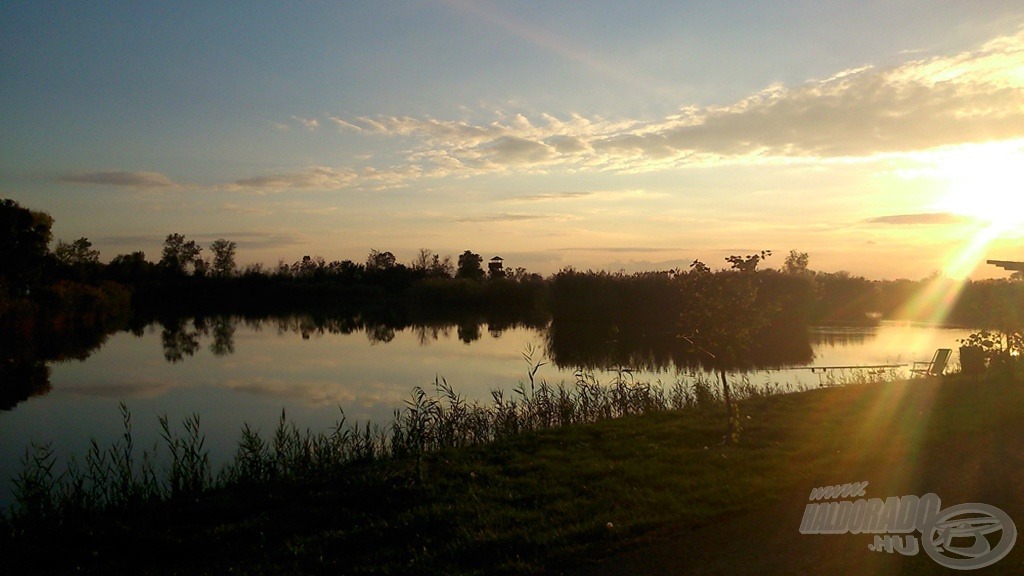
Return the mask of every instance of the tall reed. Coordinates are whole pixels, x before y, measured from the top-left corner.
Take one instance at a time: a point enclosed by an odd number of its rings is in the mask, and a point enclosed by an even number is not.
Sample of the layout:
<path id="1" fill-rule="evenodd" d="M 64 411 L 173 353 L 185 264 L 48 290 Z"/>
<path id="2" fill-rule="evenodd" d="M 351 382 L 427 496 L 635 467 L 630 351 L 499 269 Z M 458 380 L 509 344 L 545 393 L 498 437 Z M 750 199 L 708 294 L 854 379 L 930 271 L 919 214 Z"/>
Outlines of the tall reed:
<path id="1" fill-rule="evenodd" d="M 25 451 L 21 471 L 14 479 L 14 505 L 0 515 L 0 528 L 16 532 L 43 523 L 57 523 L 106 509 L 200 494 L 215 489 L 265 484 L 274 481 L 341 476 L 356 462 L 413 461 L 418 475 L 425 454 L 449 449 L 478 445 L 525 432 L 628 416 L 673 410 L 719 410 L 724 400 L 714 379 L 702 374 L 680 377 L 670 384 L 635 381 L 631 371 L 619 371 L 606 385 L 588 371 L 577 371 L 574 383 L 550 384 L 535 377 L 543 363 L 533 359 L 533 349 L 523 355 L 528 365 L 528 379 L 509 391 L 492 390 L 490 404 L 465 400 L 445 379 L 436 377 L 430 390 L 416 386 L 403 407 L 395 411 L 391 423 L 382 427 L 371 422 L 348 424 L 343 410 L 330 432 L 301 431 L 282 410 L 277 426 L 269 438 L 245 423 L 233 459 L 214 474 L 198 413 L 182 420 L 179 433 L 165 415 L 159 417 L 161 443 L 136 458 L 130 411 L 120 403 L 123 431 L 121 438 L 104 449 L 93 439 L 82 468 L 73 456 L 62 473 L 57 471 L 57 458 L 50 444 L 33 445 Z M 756 384 L 743 377 L 733 385 L 737 399 L 785 393 L 805 389 L 776 383 Z M 898 374 L 850 373 L 820 383 L 829 386 L 895 379 Z M 155 462 L 166 462 L 159 470 Z"/>

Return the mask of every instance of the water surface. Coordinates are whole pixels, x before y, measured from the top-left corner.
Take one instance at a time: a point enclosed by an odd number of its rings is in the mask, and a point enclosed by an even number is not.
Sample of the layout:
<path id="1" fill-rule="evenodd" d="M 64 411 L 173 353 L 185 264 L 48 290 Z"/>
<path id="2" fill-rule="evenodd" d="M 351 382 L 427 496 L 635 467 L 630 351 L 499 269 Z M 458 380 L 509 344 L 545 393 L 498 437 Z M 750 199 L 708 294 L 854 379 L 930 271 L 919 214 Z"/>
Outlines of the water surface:
<path id="1" fill-rule="evenodd" d="M 400 329 L 327 327 L 308 323 L 300 317 L 246 323 L 235 319 L 148 326 L 139 336 L 128 332 L 116 333 L 86 359 L 49 363 L 49 389 L 0 414 L 0 501 L 9 502 L 9 479 L 20 467 L 19 461 L 29 443 L 51 443 L 58 454 L 84 456 L 93 437 L 103 446 L 116 440 L 122 432 L 118 403 L 124 402 L 131 411 L 137 449 L 151 448 L 158 438 L 158 416 L 166 414 L 174 424 L 198 412 L 215 465 L 231 457 L 244 422 L 270 434 L 284 408 L 292 422 L 316 432 L 329 430 L 344 413 L 349 422 L 373 420 L 384 424 L 409 396 L 414 385 L 431 389 L 436 378 L 443 378 L 469 399 L 488 403 L 491 389 L 510 390 L 527 379 L 530 366 L 523 354 L 532 349 L 533 363 L 547 361 L 537 375 L 551 383 L 575 381 L 576 365 L 557 365 L 547 359 L 547 329 L 520 326 L 446 325 Z M 930 359 L 937 347 L 957 348 L 957 339 L 967 337 L 969 330 L 902 323 L 884 323 L 876 328 L 812 328 L 808 336 L 813 357 L 806 365 L 827 366 L 903 364 Z M 772 382 L 818 386 L 821 376 L 808 370 L 788 369 L 748 373 L 754 384 Z M 686 377 L 687 371 L 668 362 L 650 363 L 632 373 L 633 379 L 669 382 Z M 618 371 L 632 366 L 589 366 L 603 383 L 612 379 Z M 588 358 L 602 358 L 591 351 Z"/>

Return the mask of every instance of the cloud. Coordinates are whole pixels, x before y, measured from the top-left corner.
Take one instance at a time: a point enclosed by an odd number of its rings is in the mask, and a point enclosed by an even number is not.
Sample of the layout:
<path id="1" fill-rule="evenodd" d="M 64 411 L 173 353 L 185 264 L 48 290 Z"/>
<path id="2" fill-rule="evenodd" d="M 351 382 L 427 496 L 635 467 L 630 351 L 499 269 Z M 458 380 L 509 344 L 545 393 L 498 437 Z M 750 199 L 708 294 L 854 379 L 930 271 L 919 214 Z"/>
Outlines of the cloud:
<path id="1" fill-rule="evenodd" d="M 483 121 L 404 116 L 348 117 L 328 115 L 325 120 L 342 131 L 366 138 L 401 139 L 408 169 L 381 168 L 375 173 L 351 169 L 325 168 L 237 180 L 235 188 L 264 189 L 311 188 L 335 189 L 376 185 L 380 187 L 400 186 L 415 178 L 476 175 L 509 172 L 600 171 L 628 174 L 691 166 L 751 163 L 863 159 L 882 154 L 901 154 L 963 144 L 1024 138 L 1024 31 L 1014 35 L 999 37 L 969 52 L 928 58 L 905 54 L 909 60 L 893 67 L 861 66 L 797 85 L 772 85 L 730 104 L 707 106 L 685 105 L 671 115 L 650 119 L 607 119 L 576 114 L 560 117 L 545 112 L 533 117 L 499 111 Z M 294 117 L 308 127 L 319 120 Z"/>
<path id="2" fill-rule="evenodd" d="M 549 215 L 526 214 L 504 213 L 495 213 L 489 214 L 461 217 L 456 219 L 457 222 L 464 223 L 494 222 L 513 221 L 520 221 L 535 220 L 552 218 L 555 216 Z"/>
<path id="3" fill-rule="evenodd" d="M 381 169 L 367 167 L 359 170 L 343 168 L 339 169 L 318 166 L 299 171 L 243 178 L 219 187 L 227 191 L 237 191 L 274 192 L 292 189 L 337 190 L 349 189 L 378 190 L 404 186 L 410 181 L 420 177 L 425 173 L 417 163 L 404 166 Z"/>
<path id="4" fill-rule="evenodd" d="M 319 121 L 314 118 L 304 118 L 296 116 L 290 117 L 295 121 L 299 123 L 307 129 L 311 131 L 316 130 L 319 126 Z"/>
<path id="5" fill-rule="evenodd" d="M 159 188 L 178 187 L 178 185 L 165 175 L 154 172 L 143 172 L 102 171 L 98 172 L 87 172 L 74 174 L 59 178 L 63 182 L 81 184 L 115 186 L 148 189 Z"/>
<path id="6" fill-rule="evenodd" d="M 569 192 L 547 193 L 542 193 L 516 197 L 508 199 L 511 201 L 530 202 L 535 201 L 547 201 L 573 199 L 591 197 L 597 193 L 590 191 L 567 191 Z"/>
<path id="7" fill-rule="evenodd" d="M 892 215 L 873 218 L 864 221 L 865 223 L 874 224 L 903 225 L 937 225 L 960 224 L 971 223 L 976 221 L 976 219 L 966 216 L 949 213 L 921 213 L 917 214 Z"/>
<path id="8" fill-rule="evenodd" d="M 231 184 L 222 188 L 233 191 L 246 190 L 274 190 L 311 188 L 328 189 L 336 189 L 348 186 L 357 178 L 354 170 L 337 170 L 326 167 L 313 167 L 303 171 L 252 177 L 237 180 Z"/>

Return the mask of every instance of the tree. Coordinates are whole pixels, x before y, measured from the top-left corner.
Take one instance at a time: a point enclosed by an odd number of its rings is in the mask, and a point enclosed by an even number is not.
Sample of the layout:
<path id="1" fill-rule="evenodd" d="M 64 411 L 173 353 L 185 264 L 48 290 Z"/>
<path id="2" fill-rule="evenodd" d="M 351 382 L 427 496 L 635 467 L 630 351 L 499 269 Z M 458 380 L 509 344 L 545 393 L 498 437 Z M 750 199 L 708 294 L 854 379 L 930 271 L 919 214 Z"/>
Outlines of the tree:
<path id="1" fill-rule="evenodd" d="M 437 254 L 433 254 L 428 272 L 428 276 L 436 278 L 452 278 L 455 273 L 455 266 L 452 260 L 451 256 L 445 256 L 442 260 Z"/>
<path id="2" fill-rule="evenodd" d="M 474 280 L 483 278 L 484 272 L 481 266 L 483 260 L 481 256 L 467 250 L 458 257 L 458 267 L 456 277 L 470 279 Z"/>
<path id="3" fill-rule="evenodd" d="M 381 253 L 373 248 L 368 255 L 366 263 L 366 268 L 368 272 L 376 272 L 385 270 L 396 267 L 397 262 L 396 258 L 393 253 L 386 251 Z"/>
<path id="4" fill-rule="evenodd" d="M 5 199 L 0 202 L 0 288 L 13 295 L 23 295 L 33 286 L 40 282 L 49 251 L 48 247 L 52 237 L 53 218 L 47 213 L 34 211 L 21 207 L 15 200 Z"/>
<path id="5" fill-rule="evenodd" d="M 694 265 L 694 273 L 680 277 L 683 302 L 680 323 L 685 338 L 720 375 L 727 414 L 727 440 L 734 442 L 738 439 L 740 423 L 738 410 L 732 400 L 726 374 L 729 369 L 743 368 L 753 343 L 753 337 L 768 323 L 768 311 L 764 310 L 759 303 L 757 282 L 753 273 L 742 269 L 712 273 Z"/>
<path id="6" fill-rule="evenodd" d="M 234 276 L 237 270 L 235 261 L 236 243 L 222 238 L 219 238 L 212 243 L 211 250 L 213 253 L 212 274 L 217 277 L 225 278 Z"/>
<path id="7" fill-rule="evenodd" d="M 431 250 L 426 248 L 420 248 L 417 255 L 412 262 L 411 267 L 414 271 L 426 274 L 428 271 L 433 257 L 435 256 Z"/>
<path id="8" fill-rule="evenodd" d="M 95 265 L 99 263 L 100 251 L 92 249 L 92 244 L 87 238 L 82 237 L 69 244 L 59 239 L 53 253 L 59 264 L 68 267 L 81 267 Z"/>
<path id="9" fill-rule="evenodd" d="M 754 272 L 758 266 L 759 262 L 765 259 L 773 253 L 769 250 L 762 250 L 760 254 L 750 255 L 743 257 L 737 255 L 733 255 L 726 258 L 726 261 L 732 263 L 732 269 L 742 272 Z"/>
<path id="10" fill-rule="evenodd" d="M 805 252 L 798 252 L 795 250 L 791 250 L 785 261 L 784 268 L 785 272 L 791 274 L 804 274 L 808 272 L 809 254 Z"/>
<path id="11" fill-rule="evenodd" d="M 88 279 L 100 270 L 99 251 L 92 249 L 92 244 L 87 238 L 83 237 L 70 243 L 59 240 L 53 252 L 58 265 L 64 269 L 66 273 L 70 273 L 80 280 Z"/>
<path id="12" fill-rule="evenodd" d="M 186 241 L 183 235 L 175 233 L 166 237 L 159 265 L 173 274 L 186 275 L 190 264 L 194 266 L 201 262 L 199 257 L 202 250 L 193 240 Z"/>
<path id="13" fill-rule="evenodd" d="M 107 274 L 114 280 L 129 282 L 130 281 L 137 281 L 147 276 L 152 272 L 154 265 L 145 259 L 145 253 L 141 251 L 137 251 L 130 254 L 122 254 L 114 257 L 107 266 Z"/>

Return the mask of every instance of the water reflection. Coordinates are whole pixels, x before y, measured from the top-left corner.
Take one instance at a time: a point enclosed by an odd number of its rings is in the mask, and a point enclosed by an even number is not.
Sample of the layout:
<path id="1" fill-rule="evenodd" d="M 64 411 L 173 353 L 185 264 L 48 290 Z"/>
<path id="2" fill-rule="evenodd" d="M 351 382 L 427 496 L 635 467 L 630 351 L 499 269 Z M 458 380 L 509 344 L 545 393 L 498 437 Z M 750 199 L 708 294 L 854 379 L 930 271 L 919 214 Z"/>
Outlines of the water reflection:
<path id="1" fill-rule="evenodd" d="M 44 362 L 37 360 L 8 358 L 0 361 L 0 410 L 11 410 L 19 403 L 34 396 L 41 396 L 50 392 L 50 369 Z"/>
<path id="2" fill-rule="evenodd" d="M 842 347 L 863 344 L 878 335 L 878 328 L 873 326 L 860 326 L 844 327 L 830 326 L 828 327 L 813 327 L 808 330 L 810 344 L 815 347 L 824 345 L 830 347 Z"/>
<path id="3" fill-rule="evenodd" d="M 711 370 L 717 368 L 712 359 L 694 348 L 680 333 L 669 331 L 649 333 L 641 325 L 592 322 L 564 323 L 553 322 L 547 331 L 546 350 L 548 356 L 559 368 L 614 369 L 625 368 L 650 372 Z M 806 364 L 813 360 L 813 352 L 807 331 L 802 329 L 785 334 L 774 333 L 767 337 L 756 340 L 742 359 L 725 367 L 731 371 L 767 370 Z"/>
<path id="4" fill-rule="evenodd" d="M 12 330 L 0 336 L 0 411 L 9 411 L 28 398 L 45 395 L 51 391 L 49 363 L 85 359 L 104 344 L 108 335 L 117 329 L 99 329 L 70 325 L 54 327 L 47 332 L 37 327 L 33 330 Z"/>
<path id="5" fill-rule="evenodd" d="M 168 362 L 177 363 L 195 355 L 201 348 L 201 338 L 212 338 L 208 350 L 215 356 L 226 356 L 235 353 L 234 337 L 238 326 L 243 325 L 257 333 L 265 328 L 273 330 L 279 335 L 294 334 L 305 340 L 328 334 L 350 334 L 362 331 L 371 345 L 391 343 L 398 332 L 411 330 L 422 346 L 437 340 L 450 338 L 453 327 L 459 339 L 467 345 L 481 339 L 485 324 L 487 333 L 496 338 L 506 331 L 521 328 L 544 329 L 547 324 L 545 319 L 515 319 L 499 317 L 469 316 L 447 320 L 382 322 L 376 319 L 348 316 L 291 315 L 283 317 L 253 318 L 234 316 L 217 316 L 184 318 L 180 317 L 163 318 L 156 321 L 160 328 L 160 337 L 164 357 Z"/>

